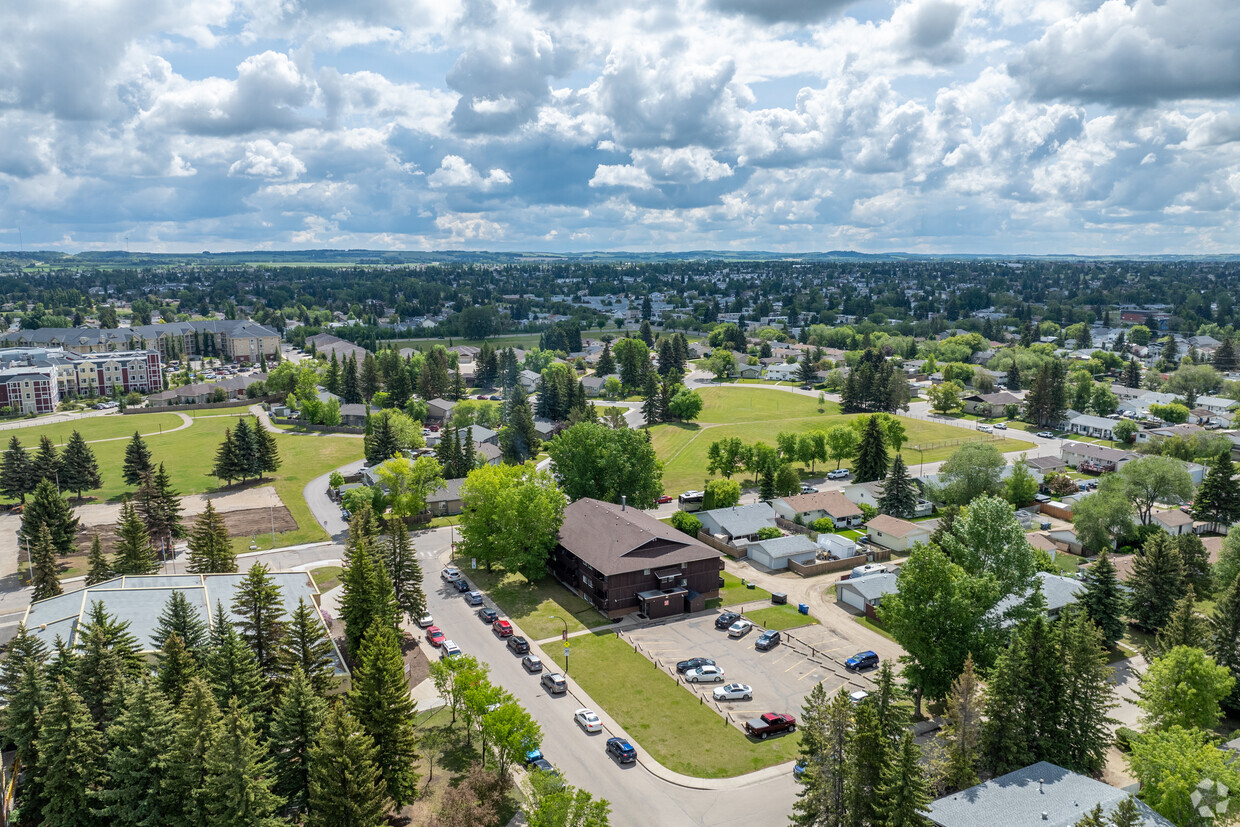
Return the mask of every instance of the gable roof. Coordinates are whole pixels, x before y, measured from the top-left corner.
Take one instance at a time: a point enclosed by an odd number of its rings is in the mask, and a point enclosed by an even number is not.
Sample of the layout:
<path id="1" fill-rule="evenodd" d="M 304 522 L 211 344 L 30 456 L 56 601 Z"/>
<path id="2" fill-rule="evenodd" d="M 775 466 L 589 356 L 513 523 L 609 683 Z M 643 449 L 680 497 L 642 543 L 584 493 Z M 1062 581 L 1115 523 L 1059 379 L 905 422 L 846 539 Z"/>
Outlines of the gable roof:
<path id="1" fill-rule="evenodd" d="M 718 559 L 722 554 L 643 511 L 584 497 L 567 506 L 558 536 L 560 546 L 605 576 L 657 568 L 706 559 Z"/>
<path id="2" fill-rule="evenodd" d="M 914 523 L 888 515 L 880 514 L 866 523 L 868 528 L 893 537 L 903 538 L 918 532 L 924 532 L 929 533 L 927 529 Z"/>
<path id="3" fill-rule="evenodd" d="M 777 538 L 750 543 L 747 547 L 748 553 L 752 554 L 754 549 L 759 549 L 774 558 L 783 558 L 808 553 L 816 554 L 819 549 L 818 545 L 806 535 L 800 534 L 794 534 Z"/>
<path id="4" fill-rule="evenodd" d="M 732 537 L 743 537 L 755 534 L 763 527 L 774 526 L 776 514 L 771 504 L 764 502 L 742 505 L 697 512 L 697 516 L 702 523 L 704 530 L 712 534 L 725 534 Z"/>
<path id="5" fill-rule="evenodd" d="M 876 600 L 888 594 L 897 593 L 897 577 L 896 573 L 886 572 L 853 579 L 842 580 L 837 583 L 837 594 L 840 589 L 847 589 L 855 592 L 866 601 Z"/>
<path id="6" fill-rule="evenodd" d="M 1117 462 L 1122 460 L 1136 458 L 1136 453 L 1115 449 L 1092 443 L 1085 443 L 1073 441 L 1065 441 L 1061 448 L 1061 453 L 1069 452 L 1089 458 L 1110 462 Z"/>
<path id="7" fill-rule="evenodd" d="M 1170 527 L 1176 527 L 1193 523 L 1193 517 L 1189 514 L 1183 512 L 1178 509 L 1168 509 L 1166 510 L 1156 510 L 1151 514 L 1151 518 L 1157 520 L 1164 525 Z"/>
<path id="8" fill-rule="evenodd" d="M 863 514 L 858 506 L 838 491 L 828 491 L 815 493 L 795 495 L 782 498 L 783 502 L 799 514 L 811 511 L 822 510 L 834 517 L 845 517 Z"/>

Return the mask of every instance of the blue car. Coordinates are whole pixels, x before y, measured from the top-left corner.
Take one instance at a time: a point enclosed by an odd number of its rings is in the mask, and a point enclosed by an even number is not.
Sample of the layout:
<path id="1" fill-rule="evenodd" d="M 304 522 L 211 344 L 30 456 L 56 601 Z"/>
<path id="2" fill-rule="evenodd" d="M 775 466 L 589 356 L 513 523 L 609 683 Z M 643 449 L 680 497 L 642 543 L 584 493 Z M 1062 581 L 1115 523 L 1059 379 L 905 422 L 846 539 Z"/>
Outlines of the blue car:
<path id="1" fill-rule="evenodd" d="M 612 756 L 621 764 L 636 762 L 637 757 L 635 748 L 626 740 L 616 737 L 612 737 L 606 741 L 606 750 Z"/>
<path id="2" fill-rule="evenodd" d="M 794 778 L 799 780 L 804 774 L 807 768 L 807 765 L 805 761 L 801 760 L 794 765 Z"/>
<path id="3" fill-rule="evenodd" d="M 859 671 L 872 668 L 877 668 L 879 664 L 879 658 L 875 652 L 871 651 L 867 651 L 856 654 L 845 661 L 845 667 L 852 671 Z"/>

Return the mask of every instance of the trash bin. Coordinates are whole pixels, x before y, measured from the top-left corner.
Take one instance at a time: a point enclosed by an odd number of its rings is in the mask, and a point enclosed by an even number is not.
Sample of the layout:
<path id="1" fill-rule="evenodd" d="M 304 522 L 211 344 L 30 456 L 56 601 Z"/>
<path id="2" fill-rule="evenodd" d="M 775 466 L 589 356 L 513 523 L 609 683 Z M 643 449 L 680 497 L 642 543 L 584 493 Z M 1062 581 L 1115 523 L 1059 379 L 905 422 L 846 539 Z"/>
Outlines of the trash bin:
<path id="1" fill-rule="evenodd" d="M 779 605 L 783 605 L 787 603 L 787 595 L 784 593 L 772 593 L 771 598 L 772 604 Z"/>
<path id="2" fill-rule="evenodd" d="M 755 590 L 756 588 L 756 584 L 751 582 L 747 583 L 746 584 L 746 588 L 750 590 Z"/>
<path id="3" fill-rule="evenodd" d="M 800 614 L 804 615 L 808 615 L 809 611 L 809 605 L 801 602 L 798 606 L 798 610 Z"/>

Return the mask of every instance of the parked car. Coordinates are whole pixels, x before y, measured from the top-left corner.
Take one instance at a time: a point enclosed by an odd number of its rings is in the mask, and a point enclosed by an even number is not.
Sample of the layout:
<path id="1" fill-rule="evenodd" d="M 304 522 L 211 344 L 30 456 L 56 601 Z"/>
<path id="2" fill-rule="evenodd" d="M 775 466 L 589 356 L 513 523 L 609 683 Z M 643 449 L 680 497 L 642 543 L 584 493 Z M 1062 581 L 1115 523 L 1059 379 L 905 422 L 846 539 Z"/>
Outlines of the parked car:
<path id="1" fill-rule="evenodd" d="M 563 675 L 556 673 L 545 673 L 541 679 L 542 686 L 547 690 L 549 694 L 563 694 L 567 692 L 567 683 Z"/>
<path id="2" fill-rule="evenodd" d="M 498 612 L 489 607 L 483 607 L 477 611 L 477 615 L 483 623 L 494 624 L 498 619 Z"/>
<path id="3" fill-rule="evenodd" d="M 865 669 L 878 668 L 880 660 L 876 653 L 872 651 L 866 651 L 854 655 L 845 661 L 845 667 L 850 670 L 855 671 L 861 671 Z"/>
<path id="4" fill-rule="evenodd" d="M 800 487 L 801 494 L 807 494 L 818 493 L 818 489 L 815 487 L 806 483 L 802 483 Z"/>
<path id="5" fill-rule="evenodd" d="M 852 474 L 848 469 L 844 469 L 835 469 L 828 472 L 826 476 L 828 480 L 833 480 L 846 479 Z"/>
<path id="6" fill-rule="evenodd" d="M 744 637 L 753 627 L 752 621 L 741 619 L 733 623 L 728 630 L 729 637 L 736 638 Z"/>
<path id="7" fill-rule="evenodd" d="M 509 620 L 503 619 L 497 619 L 492 624 L 492 629 L 500 638 L 511 637 L 513 634 L 513 628 Z"/>
<path id="8" fill-rule="evenodd" d="M 544 667 L 541 660 L 537 655 L 529 654 L 522 658 L 522 666 L 530 673 L 540 673 Z"/>
<path id="9" fill-rule="evenodd" d="M 804 774 L 808 766 L 807 762 L 803 759 L 798 761 L 794 765 L 794 778 L 799 780 Z"/>
<path id="10" fill-rule="evenodd" d="M 849 694 L 850 701 L 855 704 L 859 704 L 867 698 L 869 697 L 869 693 L 864 690 L 857 690 Z"/>
<path id="11" fill-rule="evenodd" d="M 502 401 L 502 397 L 498 395 L 493 395 L 489 396 L 489 401 Z"/>
<path id="12" fill-rule="evenodd" d="M 466 593 L 465 601 L 470 605 L 480 606 L 483 602 L 483 597 L 481 592 L 474 590 Z"/>
<path id="13" fill-rule="evenodd" d="M 461 656 L 463 653 L 459 646 L 450 640 L 445 640 L 440 649 L 440 653 L 441 659 L 444 659 Z"/>
<path id="14" fill-rule="evenodd" d="M 527 751 L 524 761 L 527 768 L 549 773 L 558 776 L 558 773 L 550 762 L 546 759 L 539 749 Z"/>
<path id="15" fill-rule="evenodd" d="M 1041 438 L 1052 439 L 1054 438 L 1054 433 L 1049 431 L 1036 432 L 1036 436 Z"/>
<path id="16" fill-rule="evenodd" d="M 426 614 L 418 619 L 417 624 L 419 627 L 424 629 L 434 625 L 433 617 L 429 614 Z"/>
<path id="17" fill-rule="evenodd" d="M 755 642 L 755 649 L 765 651 L 772 649 L 781 644 L 782 640 L 781 632 L 775 630 L 765 630 L 758 638 Z"/>
<path id="18" fill-rule="evenodd" d="M 782 732 L 795 732 L 796 726 L 796 718 L 790 714 L 770 712 L 754 719 L 745 722 L 744 728 L 747 733 L 764 741 L 770 735 Z"/>
<path id="19" fill-rule="evenodd" d="M 685 675 L 685 680 L 692 683 L 709 682 L 723 682 L 725 678 L 725 674 L 722 668 L 712 665 L 706 665 L 688 671 Z"/>
<path id="20" fill-rule="evenodd" d="M 441 578 L 446 581 L 452 582 L 462 579 L 462 575 L 459 569 L 454 566 L 446 566 L 441 572 Z"/>
<path id="21" fill-rule="evenodd" d="M 579 708 L 574 714 L 574 721 L 588 733 L 601 732 L 603 727 L 601 720 L 596 713 L 589 709 L 585 708 Z"/>
<path id="22" fill-rule="evenodd" d="M 713 693 L 713 697 L 717 701 L 746 700 L 752 700 L 752 687 L 741 683 L 732 683 L 721 687 L 716 688 Z"/>
<path id="23" fill-rule="evenodd" d="M 616 737 L 607 739 L 606 746 L 607 753 L 616 759 L 621 764 L 636 762 L 637 757 L 635 748 L 626 740 Z"/>
<path id="24" fill-rule="evenodd" d="M 685 660 L 677 663 L 676 668 L 678 673 L 685 673 L 703 666 L 715 666 L 715 660 L 708 658 L 697 657 Z"/>
<path id="25" fill-rule="evenodd" d="M 724 630 L 729 627 L 741 617 L 740 614 L 733 612 L 724 612 L 717 617 L 715 624 L 716 629 Z"/>
<path id="26" fill-rule="evenodd" d="M 808 385 L 802 385 L 798 388 L 803 391 L 812 391 L 812 386 Z"/>
<path id="27" fill-rule="evenodd" d="M 426 638 L 431 645 L 438 648 L 443 644 L 446 639 L 445 635 L 438 627 L 432 626 L 427 628 L 425 634 Z"/>
<path id="28" fill-rule="evenodd" d="M 1006 423 L 1001 422 L 999 423 L 995 423 L 992 427 L 996 430 L 1006 430 L 1008 427 Z"/>
<path id="29" fill-rule="evenodd" d="M 527 654 L 529 651 L 529 645 L 527 639 L 522 636 L 516 635 L 512 635 L 508 637 L 507 648 L 515 654 Z"/>
<path id="30" fill-rule="evenodd" d="M 347 523 L 351 518 L 351 513 L 346 509 L 342 509 L 341 514 L 341 519 Z"/>
<path id="31" fill-rule="evenodd" d="M 673 496 L 665 494 L 657 498 L 657 504 L 666 504 L 675 501 L 675 499 Z"/>
<path id="32" fill-rule="evenodd" d="M 462 579 L 451 581 L 450 585 L 451 585 L 460 593 L 470 592 L 471 588 L 468 582 L 463 577 Z"/>

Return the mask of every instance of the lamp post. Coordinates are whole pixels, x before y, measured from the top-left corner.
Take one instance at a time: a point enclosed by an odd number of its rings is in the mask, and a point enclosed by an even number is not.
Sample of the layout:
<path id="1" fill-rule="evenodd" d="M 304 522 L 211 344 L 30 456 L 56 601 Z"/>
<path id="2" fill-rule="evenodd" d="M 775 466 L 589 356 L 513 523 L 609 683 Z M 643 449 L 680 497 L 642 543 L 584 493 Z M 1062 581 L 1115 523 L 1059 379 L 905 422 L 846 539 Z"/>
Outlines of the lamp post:
<path id="1" fill-rule="evenodd" d="M 569 670 L 569 658 L 570 648 L 568 644 L 568 632 L 566 620 L 558 616 L 552 615 L 549 619 L 559 619 L 565 625 L 562 634 L 562 640 L 564 644 L 565 674 L 567 677 Z"/>

